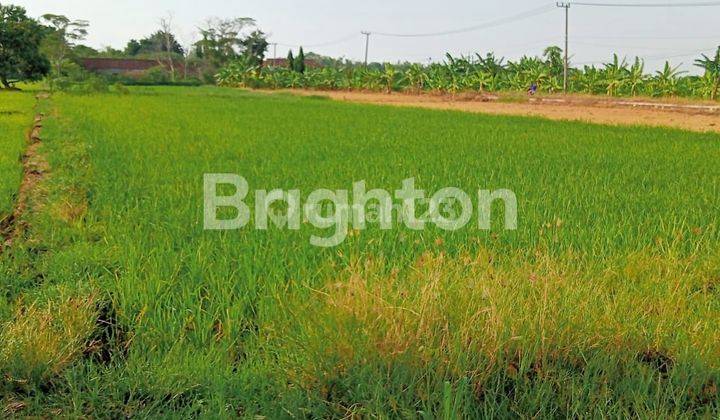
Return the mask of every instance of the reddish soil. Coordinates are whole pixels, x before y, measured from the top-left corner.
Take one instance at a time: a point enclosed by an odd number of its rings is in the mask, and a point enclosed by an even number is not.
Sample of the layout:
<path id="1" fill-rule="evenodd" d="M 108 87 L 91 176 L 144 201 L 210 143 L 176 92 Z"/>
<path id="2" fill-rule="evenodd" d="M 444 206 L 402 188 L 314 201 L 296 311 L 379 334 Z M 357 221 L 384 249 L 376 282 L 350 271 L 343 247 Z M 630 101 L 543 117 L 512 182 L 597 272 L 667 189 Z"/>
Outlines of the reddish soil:
<path id="1" fill-rule="evenodd" d="M 340 91 L 327 91 L 289 90 L 289 92 L 301 95 L 322 95 L 335 100 L 396 106 L 428 108 L 502 115 L 536 116 L 556 120 L 566 120 L 617 125 L 636 125 L 669 127 L 702 132 L 720 132 L 720 103 L 681 100 L 670 102 L 647 99 L 610 99 L 598 97 L 575 95 L 561 96 L 563 95 L 541 96 L 529 98 L 523 96 L 461 95 L 454 96 L 444 95 L 394 93 L 390 94 Z"/>

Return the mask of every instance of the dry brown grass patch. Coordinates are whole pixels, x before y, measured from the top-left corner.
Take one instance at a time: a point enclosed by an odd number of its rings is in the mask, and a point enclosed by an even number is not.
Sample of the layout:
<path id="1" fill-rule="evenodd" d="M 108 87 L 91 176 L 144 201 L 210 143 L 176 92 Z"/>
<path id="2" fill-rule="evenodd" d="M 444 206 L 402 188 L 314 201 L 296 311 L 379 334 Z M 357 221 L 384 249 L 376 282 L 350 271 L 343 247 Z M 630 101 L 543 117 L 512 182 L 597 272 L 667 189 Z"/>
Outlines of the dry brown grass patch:
<path id="1" fill-rule="evenodd" d="M 0 332 L 0 370 L 8 381 L 15 385 L 21 385 L 31 383 L 44 383 L 59 374 L 82 355 L 96 326 L 97 318 L 97 297 L 93 294 L 86 296 L 71 296 L 45 302 L 19 306 L 12 320 L 6 323 Z"/>
<path id="2" fill-rule="evenodd" d="M 693 285 L 706 284 L 709 271 L 704 262 L 694 257 L 680 258 L 671 253 L 641 252 L 601 263 L 569 253 L 563 256 L 537 255 L 500 255 L 484 250 L 475 255 L 447 256 L 443 254 L 425 254 L 410 267 L 392 269 L 382 260 L 356 262 L 321 289 L 311 289 L 308 296 L 282 297 L 292 315 L 276 322 L 271 328 L 304 347 L 309 355 L 298 369 L 306 377 L 317 376 L 317 372 L 342 371 L 349 366 L 368 363 L 390 366 L 401 364 L 421 369 L 441 369 L 451 374 L 483 377 L 514 363 L 543 364 L 543 360 L 582 360 L 585 354 L 603 353 L 627 363 L 637 363 L 640 354 L 662 354 L 668 360 L 699 360 L 710 369 L 718 368 L 720 333 L 717 327 L 720 316 L 712 294 L 699 294 Z M 323 366 L 310 366 L 306 360 L 323 360 Z M 661 367 L 669 371 L 671 364 L 664 363 Z"/>

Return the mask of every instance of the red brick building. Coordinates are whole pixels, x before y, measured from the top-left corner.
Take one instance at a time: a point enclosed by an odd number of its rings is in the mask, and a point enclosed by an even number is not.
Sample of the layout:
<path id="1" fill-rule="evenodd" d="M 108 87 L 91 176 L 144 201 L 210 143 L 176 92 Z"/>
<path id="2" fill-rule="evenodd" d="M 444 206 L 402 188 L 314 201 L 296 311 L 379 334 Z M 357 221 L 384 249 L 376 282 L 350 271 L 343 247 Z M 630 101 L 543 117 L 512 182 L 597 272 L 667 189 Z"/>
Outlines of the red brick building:
<path id="1" fill-rule="evenodd" d="M 84 69 L 88 71 L 100 73 L 111 74 L 142 73 L 154 67 L 160 66 L 159 62 L 155 60 L 143 59 L 107 58 L 85 58 L 81 60 L 81 64 Z"/>

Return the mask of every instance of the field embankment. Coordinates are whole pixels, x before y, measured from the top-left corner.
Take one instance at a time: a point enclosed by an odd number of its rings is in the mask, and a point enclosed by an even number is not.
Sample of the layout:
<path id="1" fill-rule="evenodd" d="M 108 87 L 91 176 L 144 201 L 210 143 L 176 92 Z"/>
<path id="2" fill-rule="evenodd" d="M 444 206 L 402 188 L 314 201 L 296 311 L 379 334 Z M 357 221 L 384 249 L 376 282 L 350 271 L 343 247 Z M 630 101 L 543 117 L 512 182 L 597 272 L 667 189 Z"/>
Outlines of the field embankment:
<path id="1" fill-rule="evenodd" d="M 0 152 L 0 191 L 0 249 L 2 248 L 11 227 L 15 203 L 19 194 L 19 189 L 23 176 L 23 170 L 21 156 L 26 146 L 27 130 L 32 126 L 34 98 L 32 94 L 14 91 L 0 91 Z"/>
<path id="2" fill-rule="evenodd" d="M 528 98 L 516 95 L 505 97 L 460 94 L 456 96 L 423 94 L 395 93 L 389 94 L 365 92 L 295 90 L 283 90 L 290 93 L 309 96 L 320 95 L 341 101 L 398 106 L 461 111 L 499 115 L 533 116 L 562 121 L 578 121 L 602 124 L 623 125 L 639 125 L 675 128 L 700 132 L 720 132 L 720 104 L 682 100 L 675 102 L 634 99 L 612 99 L 573 95 L 566 97 L 556 96 Z"/>

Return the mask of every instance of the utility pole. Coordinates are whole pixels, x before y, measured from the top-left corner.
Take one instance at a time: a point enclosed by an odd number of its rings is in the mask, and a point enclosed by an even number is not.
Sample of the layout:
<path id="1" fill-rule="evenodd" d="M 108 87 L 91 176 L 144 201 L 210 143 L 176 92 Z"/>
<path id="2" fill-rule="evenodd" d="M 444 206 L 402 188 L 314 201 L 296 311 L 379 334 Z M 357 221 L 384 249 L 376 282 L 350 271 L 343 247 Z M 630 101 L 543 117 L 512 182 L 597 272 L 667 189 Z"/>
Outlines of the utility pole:
<path id="1" fill-rule="evenodd" d="M 565 9 L 565 37 L 564 60 L 564 72 L 563 85 L 564 93 L 567 94 L 568 92 L 569 61 L 569 14 L 570 2 L 557 2 L 557 7 Z"/>
<path id="2" fill-rule="evenodd" d="M 273 49 L 273 57 L 274 63 L 277 59 L 277 43 L 272 43 Z M 275 66 L 275 63 L 274 64 Z"/>
<path id="3" fill-rule="evenodd" d="M 364 62 L 366 68 L 368 64 L 368 57 L 369 43 L 371 32 L 366 31 L 362 31 L 361 34 L 365 35 L 366 39 L 365 52 L 365 57 Z"/>

